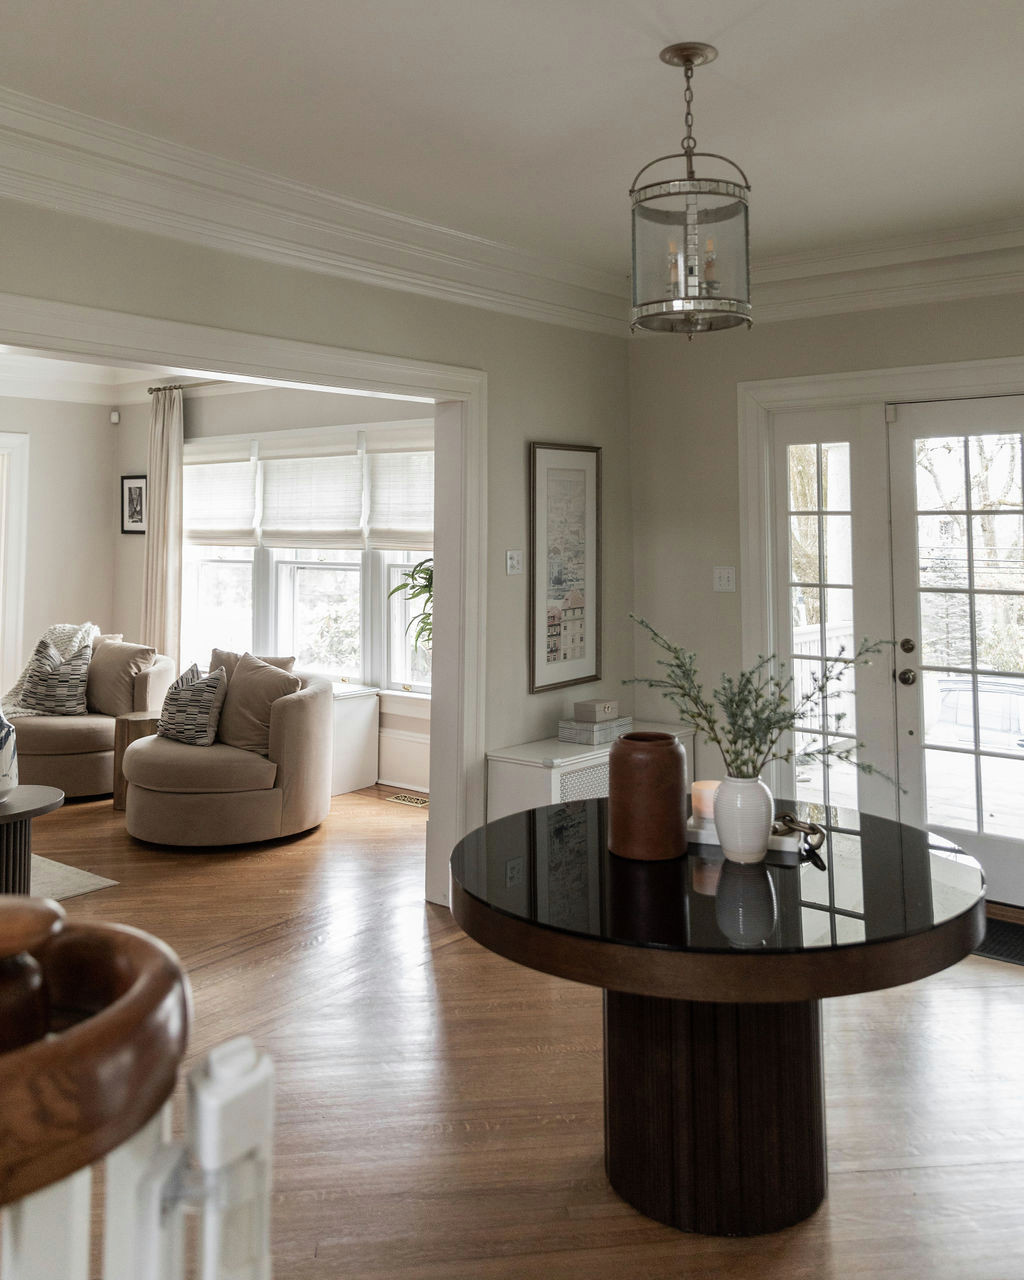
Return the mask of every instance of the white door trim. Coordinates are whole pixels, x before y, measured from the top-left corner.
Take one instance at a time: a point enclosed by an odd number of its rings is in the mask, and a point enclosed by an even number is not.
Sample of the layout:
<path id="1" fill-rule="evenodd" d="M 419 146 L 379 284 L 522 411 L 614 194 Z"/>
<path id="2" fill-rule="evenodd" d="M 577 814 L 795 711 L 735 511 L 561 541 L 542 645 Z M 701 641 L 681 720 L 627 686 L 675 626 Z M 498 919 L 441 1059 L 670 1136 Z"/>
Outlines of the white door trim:
<path id="1" fill-rule="evenodd" d="M 370 393 L 397 393 L 436 402 L 436 448 L 445 479 L 434 551 L 442 568 L 437 581 L 439 647 L 435 648 L 435 686 L 432 697 L 432 732 L 438 748 L 431 753 L 431 820 L 428 826 L 425 883 L 428 900 L 448 904 L 448 858 L 456 839 L 485 820 L 484 796 L 487 482 L 486 413 L 487 376 L 481 371 L 68 304 L 0 293 L 0 343 L 123 364 L 163 365 L 200 372 L 225 373 L 310 387 L 339 388 Z"/>
<path id="2" fill-rule="evenodd" d="M 27 549 L 29 458 L 29 435 L 20 433 L 0 433 L 0 453 L 7 454 L 8 464 L 6 505 L 2 517 L 5 525 L 0 542 L 3 548 L 2 583 L 2 607 L 0 611 L 1 642 L 0 647 L 0 687 L 4 692 L 13 686 L 24 666 L 22 653 Z"/>
<path id="3" fill-rule="evenodd" d="M 1024 356 L 989 360 L 832 374 L 740 383 L 738 387 L 739 475 L 740 495 L 742 661 L 747 666 L 776 649 L 773 622 L 774 606 L 773 558 L 771 437 L 773 413 L 834 407 L 967 398 L 1024 393 Z"/>

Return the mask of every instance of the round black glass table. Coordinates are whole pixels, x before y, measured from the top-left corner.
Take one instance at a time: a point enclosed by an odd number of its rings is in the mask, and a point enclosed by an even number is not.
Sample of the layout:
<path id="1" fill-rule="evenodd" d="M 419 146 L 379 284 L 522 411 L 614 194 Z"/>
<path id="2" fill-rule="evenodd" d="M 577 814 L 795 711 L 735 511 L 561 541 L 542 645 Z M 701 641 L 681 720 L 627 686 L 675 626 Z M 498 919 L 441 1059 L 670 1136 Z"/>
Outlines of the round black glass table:
<path id="1" fill-rule="evenodd" d="M 816 865 L 791 850 L 770 850 L 765 862 L 751 867 L 725 862 L 717 845 L 691 843 L 688 854 L 666 862 L 621 859 L 607 850 L 607 800 L 588 800 L 529 810 L 490 823 L 461 839 L 451 857 L 451 910 L 464 932 L 492 951 L 533 969 L 604 988 L 606 1171 L 614 1189 L 644 1214 L 680 1229 L 716 1235 L 752 1235 L 777 1230 L 806 1218 L 822 1203 L 827 1182 L 820 1003 L 823 998 L 881 989 L 922 978 L 964 959 L 984 937 L 984 880 L 978 863 L 939 836 L 855 811 L 777 802 L 776 808 L 823 825 L 827 834 Z"/>

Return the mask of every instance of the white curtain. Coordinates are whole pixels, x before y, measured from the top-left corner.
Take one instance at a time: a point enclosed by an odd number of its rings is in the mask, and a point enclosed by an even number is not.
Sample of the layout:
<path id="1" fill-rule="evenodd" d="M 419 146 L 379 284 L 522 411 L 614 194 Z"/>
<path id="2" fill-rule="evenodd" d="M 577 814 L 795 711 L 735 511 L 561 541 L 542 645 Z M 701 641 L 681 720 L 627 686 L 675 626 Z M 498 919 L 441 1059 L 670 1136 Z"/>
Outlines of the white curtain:
<path id="1" fill-rule="evenodd" d="M 148 476 L 148 511 L 140 639 L 178 662 L 180 641 L 183 431 L 183 399 L 180 387 L 153 391 L 151 403 Z"/>

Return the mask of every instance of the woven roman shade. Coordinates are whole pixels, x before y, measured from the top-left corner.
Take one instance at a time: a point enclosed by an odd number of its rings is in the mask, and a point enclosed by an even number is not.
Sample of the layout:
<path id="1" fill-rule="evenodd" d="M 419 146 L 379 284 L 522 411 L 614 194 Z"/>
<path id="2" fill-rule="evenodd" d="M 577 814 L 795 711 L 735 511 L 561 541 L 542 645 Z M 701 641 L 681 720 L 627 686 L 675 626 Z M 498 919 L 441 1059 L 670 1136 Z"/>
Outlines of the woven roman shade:
<path id="1" fill-rule="evenodd" d="M 388 550 L 429 549 L 433 544 L 434 454 L 425 452 L 394 452 L 368 454 L 369 511 L 367 544 L 371 549 Z"/>
<path id="2" fill-rule="evenodd" d="M 364 465 L 361 455 L 271 459 L 263 462 L 262 544 L 273 547 L 306 547 L 362 550 L 366 544 L 363 525 Z"/>
<path id="3" fill-rule="evenodd" d="M 257 467 L 255 461 L 239 462 L 190 464 L 183 467 L 183 527 L 186 540 L 203 545 L 238 546 L 258 546 Z"/>

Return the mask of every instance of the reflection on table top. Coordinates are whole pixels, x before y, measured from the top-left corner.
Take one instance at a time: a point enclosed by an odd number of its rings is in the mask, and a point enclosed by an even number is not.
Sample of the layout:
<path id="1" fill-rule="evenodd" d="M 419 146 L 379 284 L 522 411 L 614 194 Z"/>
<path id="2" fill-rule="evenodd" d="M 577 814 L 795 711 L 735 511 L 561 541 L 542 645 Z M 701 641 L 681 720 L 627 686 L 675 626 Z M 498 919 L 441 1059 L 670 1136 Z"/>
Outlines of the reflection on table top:
<path id="1" fill-rule="evenodd" d="M 973 909 L 984 894 L 984 882 L 979 863 L 937 835 L 855 811 L 777 801 L 777 809 L 820 824 L 826 829 L 822 870 L 792 854 L 769 853 L 765 863 L 750 867 L 725 862 L 717 845 L 691 845 L 687 856 L 669 861 L 641 862 L 619 858 L 607 850 L 607 801 L 602 799 L 548 806 L 498 819 L 464 837 L 452 855 L 452 877 L 469 895 L 502 914 L 563 934 L 642 947 L 699 952 L 754 950 L 782 953 L 837 949 L 920 934 Z"/>

